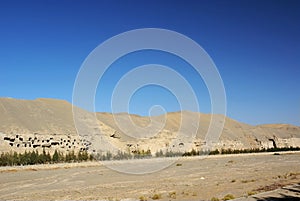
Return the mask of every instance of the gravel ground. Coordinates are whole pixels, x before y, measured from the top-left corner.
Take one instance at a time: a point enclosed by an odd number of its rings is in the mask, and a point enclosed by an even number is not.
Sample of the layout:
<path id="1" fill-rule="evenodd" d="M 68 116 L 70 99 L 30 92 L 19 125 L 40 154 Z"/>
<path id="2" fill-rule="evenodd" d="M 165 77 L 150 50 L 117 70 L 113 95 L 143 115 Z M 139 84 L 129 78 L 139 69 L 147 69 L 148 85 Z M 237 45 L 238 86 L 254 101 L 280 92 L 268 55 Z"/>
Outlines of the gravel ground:
<path id="1" fill-rule="evenodd" d="M 42 165 L 38 165 L 22 167 L 0 167 L 0 200 L 141 200 L 139 199 L 151 200 L 156 198 L 160 200 L 211 200 L 213 197 L 221 199 L 230 194 L 235 198 L 241 198 L 251 200 L 263 200 L 270 201 L 266 198 L 276 197 L 276 193 L 271 195 L 265 194 L 260 198 L 262 192 L 271 191 L 279 188 L 283 191 L 288 192 L 281 187 L 300 183 L 300 152 L 286 152 L 279 155 L 270 153 L 228 155 L 220 155 L 204 157 L 194 157 L 175 159 L 153 159 L 102 163 L 94 162 L 66 164 Z M 173 160 L 170 166 L 154 173 L 140 174 L 132 174 L 117 172 L 109 168 L 123 169 L 128 172 L 130 166 L 143 167 L 160 165 L 163 160 Z M 288 195 L 292 198 L 299 199 L 297 188 Z M 278 189 L 277 197 L 281 195 Z"/>

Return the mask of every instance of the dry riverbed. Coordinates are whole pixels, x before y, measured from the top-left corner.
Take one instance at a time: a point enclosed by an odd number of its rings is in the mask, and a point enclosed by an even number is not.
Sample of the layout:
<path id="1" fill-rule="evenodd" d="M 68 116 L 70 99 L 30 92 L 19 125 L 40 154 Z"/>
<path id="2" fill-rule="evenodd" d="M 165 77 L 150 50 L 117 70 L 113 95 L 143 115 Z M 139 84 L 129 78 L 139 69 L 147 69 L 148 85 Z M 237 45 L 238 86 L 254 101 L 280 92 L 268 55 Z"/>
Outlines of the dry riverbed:
<path id="1" fill-rule="evenodd" d="M 222 155 L 210 156 L 205 158 L 199 157 L 192 157 L 179 159 L 169 167 L 154 173 L 138 175 L 127 174 L 114 171 L 102 164 L 97 162 L 91 162 L 76 164 L 37 165 L 22 167 L 0 167 L 0 200 L 120 200 L 128 198 L 132 200 L 150 200 L 154 199 L 165 200 L 209 200 L 214 197 L 221 199 L 226 195 L 230 194 L 237 198 L 275 189 L 283 186 L 300 183 L 300 152 L 286 152 L 279 155 L 271 153 L 228 155 Z M 150 164 L 156 164 L 155 158 L 144 160 L 136 160 L 137 165 L 146 162 Z M 124 165 L 129 161 L 122 161 L 119 165 Z"/>

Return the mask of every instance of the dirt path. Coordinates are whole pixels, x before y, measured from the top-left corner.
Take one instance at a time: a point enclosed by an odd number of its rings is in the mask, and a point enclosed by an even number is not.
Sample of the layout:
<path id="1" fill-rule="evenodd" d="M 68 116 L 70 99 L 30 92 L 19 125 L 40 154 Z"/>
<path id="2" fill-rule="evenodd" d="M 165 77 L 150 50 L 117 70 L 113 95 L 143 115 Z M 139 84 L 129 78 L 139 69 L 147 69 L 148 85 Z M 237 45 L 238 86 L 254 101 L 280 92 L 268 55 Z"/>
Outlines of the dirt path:
<path id="1" fill-rule="evenodd" d="M 140 198 L 146 198 L 150 200 L 156 196 L 160 200 L 209 200 L 213 197 L 221 199 L 227 194 L 231 194 L 235 197 L 245 197 L 274 188 L 292 184 L 300 183 L 300 153 L 293 153 L 276 155 L 269 153 L 265 154 L 213 156 L 203 159 L 196 157 L 180 159 L 168 168 L 155 173 L 142 175 L 135 175 L 119 173 L 108 168 L 98 163 L 66 164 L 9 168 L 0 168 L 0 200 L 105 200 L 118 200 L 129 198 L 136 200 Z M 143 163 L 142 159 L 135 163 Z M 151 159 L 146 162 L 155 162 Z"/>

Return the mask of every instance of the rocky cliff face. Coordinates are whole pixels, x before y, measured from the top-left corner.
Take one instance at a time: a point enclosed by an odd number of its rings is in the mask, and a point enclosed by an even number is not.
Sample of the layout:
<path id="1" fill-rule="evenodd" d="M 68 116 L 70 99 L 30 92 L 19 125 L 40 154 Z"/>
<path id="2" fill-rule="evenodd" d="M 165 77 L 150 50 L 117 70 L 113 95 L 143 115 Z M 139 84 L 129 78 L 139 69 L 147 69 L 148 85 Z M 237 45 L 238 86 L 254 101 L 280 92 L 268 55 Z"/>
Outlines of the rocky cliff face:
<path id="1" fill-rule="evenodd" d="M 119 150 L 126 151 L 149 150 L 153 153 L 161 150 L 164 151 L 184 152 L 193 149 L 199 150 L 208 148 L 207 133 L 212 117 L 210 114 L 203 114 L 192 112 L 175 112 L 160 116 L 154 117 L 143 117 L 136 115 L 101 113 L 93 114 L 77 108 L 84 123 L 85 134 L 78 135 L 74 122 L 71 104 L 65 101 L 50 99 L 22 100 L 7 98 L 0 98 L 0 152 L 11 151 L 39 150 L 46 149 L 51 152 L 57 149 L 65 152 L 74 150 L 75 151 L 83 150 L 87 149 L 92 152 L 111 150 L 113 153 Z M 284 124 L 263 125 L 253 126 L 235 121 L 226 117 L 224 127 L 220 136 L 217 140 L 212 142 L 210 149 L 229 149 L 269 148 L 276 147 L 300 147 L 300 127 Z M 121 125 L 116 119 L 123 119 L 129 117 L 134 124 L 125 124 Z M 90 121 L 90 117 L 95 117 L 96 114 L 96 121 Z M 215 115 L 216 118 L 222 120 L 222 116 Z M 150 130 L 155 131 L 154 135 L 147 132 Z M 182 127 L 183 115 L 185 123 Z M 195 136 L 190 136 L 194 132 Z"/>

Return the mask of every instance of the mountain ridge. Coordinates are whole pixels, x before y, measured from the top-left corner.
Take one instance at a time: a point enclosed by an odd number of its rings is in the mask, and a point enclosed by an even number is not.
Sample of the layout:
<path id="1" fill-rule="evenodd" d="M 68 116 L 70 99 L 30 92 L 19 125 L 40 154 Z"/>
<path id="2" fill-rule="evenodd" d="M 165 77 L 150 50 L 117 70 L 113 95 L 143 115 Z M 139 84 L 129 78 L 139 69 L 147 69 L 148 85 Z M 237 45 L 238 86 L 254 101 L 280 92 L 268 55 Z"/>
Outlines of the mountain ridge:
<path id="1" fill-rule="evenodd" d="M 294 125 L 284 124 L 263 124 L 254 126 L 249 124 L 239 122 L 231 118 L 217 114 L 206 114 L 188 111 L 182 111 L 172 112 L 156 116 L 141 116 L 136 114 L 99 112 L 91 113 L 80 108 L 72 107 L 72 104 L 65 100 L 46 98 L 38 98 L 34 100 L 22 100 L 10 98 L 0 98 L 0 132 L 5 136 L 12 136 L 16 139 L 16 135 L 29 136 L 46 140 L 52 138 L 53 144 L 58 144 L 57 140 L 68 141 L 71 135 L 77 143 L 82 136 L 78 136 L 77 132 L 82 128 L 74 124 L 73 111 L 77 112 L 82 120 L 87 123 L 83 129 L 87 129 L 85 135 L 92 135 L 90 140 L 101 133 L 103 139 L 114 147 L 124 150 L 130 149 L 150 149 L 154 152 L 160 150 L 169 150 L 178 151 L 203 148 L 207 142 L 207 133 L 213 116 L 220 124 L 214 126 L 222 126 L 222 122 L 224 117 L 224 126 L 219 138 L 217 133 L 213 147 L 219 149 L 226 148 L 237 149 L 282 147 L 287 146 L 300 146 L 300 127 Z M 25 146 L 24 142 L 14 143 L 10 147 L 6 145 L 13 142 L 2 143 L 4 137 L 0 137 L 0 144 L 5 145 L 5 149 L 15 149 L 15 146 L 20 147 Z M 69 143 L 63 142 L 61 147 L 69 147 Z M 121 123 L 128 118 L 132 123 Z M 89 119 L 97 116 L 96 123 Z M 79 144 L 70 147 L 82 148 Z M 56 142 L 52 135 L 65 137 L 57 137 Z M 194 140 L 191 136 L 195 133 Z M 38 145 L 36 140 L 34 143 Z"/>

